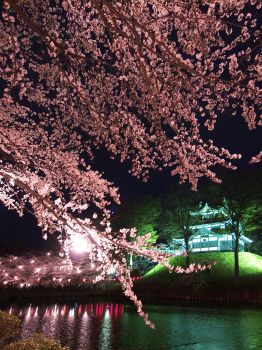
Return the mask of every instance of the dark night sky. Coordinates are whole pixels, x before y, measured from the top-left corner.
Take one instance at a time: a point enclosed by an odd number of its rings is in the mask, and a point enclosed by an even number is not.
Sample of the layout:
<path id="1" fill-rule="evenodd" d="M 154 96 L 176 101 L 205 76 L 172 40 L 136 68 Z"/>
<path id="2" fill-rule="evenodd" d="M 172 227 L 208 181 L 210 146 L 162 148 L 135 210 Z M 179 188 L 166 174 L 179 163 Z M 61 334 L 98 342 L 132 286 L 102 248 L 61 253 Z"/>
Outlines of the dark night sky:
<path id="1" fill-rule="evenodd" d="M 248 130 L 243 118 L 237 117 L 224 116 L 219 119 L 216 126 L 215 131 L 209 134 L 206 131 L 204 137 L 209 137 L 214 139 L 216 145 L 226 147 L 232 152 L 240 153 L 244 156 L 238 163 L 239 169 L 254 168 L 261 167 L 261 165 L 249 165 L 248 160 L 260 151 L 262 143 L 262 130 L 258 128 L 252 132 Z M 169 176 L 170 170 L 166 170 L 162 173 L 153 173 L 148 183 L 144 183 L 136 179 L 129 174 L 127 164 L 122 164 L 116 160 L 110 160 L 107 156 L 106 152 L 99 151 L 94 165 L 96 169 L 103 171 L 107 179 L 114 182 L 120 189 L 122 202 L 131 197 L 144 194 L 152 194 L 161 193 L 168 189 L 171 184 L 177 182 L 177 178 Z M 32 215 L 28 214 L 21 218 L 14 212 L 9 211 L 0 204 L 0 253 L 4 251 L 21 249 L 23 250 L 41 248 L 47 249 L 55 244 L 52 238 L 46 242 L 42 240 L 40 231 L 37 226 L 36 221 Z"/>

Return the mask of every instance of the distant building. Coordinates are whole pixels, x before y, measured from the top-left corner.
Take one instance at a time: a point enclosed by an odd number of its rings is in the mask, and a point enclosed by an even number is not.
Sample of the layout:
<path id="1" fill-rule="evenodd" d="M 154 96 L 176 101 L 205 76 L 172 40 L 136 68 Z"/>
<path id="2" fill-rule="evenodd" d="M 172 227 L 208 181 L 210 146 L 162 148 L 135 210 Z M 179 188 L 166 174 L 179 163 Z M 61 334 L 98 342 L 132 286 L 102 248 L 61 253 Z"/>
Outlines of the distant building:
<path id="1" fill-rule="evenodd" d="M 198 252 L 221 251 L 233 251 L 235 242 L 235 236 L 234 232 L 230 232 L 230 228 L 231 226 L 230 221 L 226 213 L 223 208 L 215 209 L 209 207 L 207 203 L 204 206 L 200 205 L 199 211 L 189 213 L 200 223 L 190 226 L 193 233 L 189 240 L 189 248 L 191 252 Z M 251 240 L 242 234 L 239 240 L 239 251 L 245 251 L 245 245 L 253 242 Z M 173 242 L 178 245 L 180 245 L 183 252 L 185 249 L 185 244 L 183 239 L 174 239 Z"/>

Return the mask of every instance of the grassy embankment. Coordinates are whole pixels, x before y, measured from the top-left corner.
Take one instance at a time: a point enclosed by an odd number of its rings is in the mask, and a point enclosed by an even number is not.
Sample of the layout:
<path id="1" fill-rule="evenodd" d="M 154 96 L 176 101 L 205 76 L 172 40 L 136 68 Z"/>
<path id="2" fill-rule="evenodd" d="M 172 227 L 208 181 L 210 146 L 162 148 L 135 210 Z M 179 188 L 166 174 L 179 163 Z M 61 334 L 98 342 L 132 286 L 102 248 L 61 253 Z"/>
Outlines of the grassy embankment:
<path id="1" fill-rule="evenodd" d="M 143 279 L 143 283 L 153 280 L 156 282 L 166 283 L 166 282 L 178 285 L 184 282 L 187 275 L 189 280 L 193 278 L 202 280 L 214 284 L 230 284 L 234 282 L 234 254 L 231 252 L 222 252 L 220 253 L 192 253 L 190 256 L 190 263 L 208 264 L 212 264 L 215 262 L 210 271 L 204 271 L 199 273 L 187 274 L 181 274 L 169 273 L 163 266 L 158 265 L 145 274 Z M 240 278 L 240 285 L 259 285 L 262 287 L 262 256 L 247 252 L 239 252 Z M 180 266 L 185 267 L 185 257 L 179 256 L 171 259 L 170 261 L 173 266 Z"/>
<path id="2" fill-rule="evenodd" d="M 148 298 L 179 299 L 190 299 L 202 301 L 209 300 L 219 301 L 223 302 L 227 301 L 238 302 L 251 302 L 262 303 L 262 257 L 258 255 L 247 252 L 239 252 L 240 278 L 238 286 L 235 286 L 234 273 L 234 256 L 233 252 L 225 252 L 223 253 L 192 253 L 190 257 L 190 262 L 193 263 L 206 264 L 206 265 L 215 263 L 210 270 L 187 274 L 183 274 L 171 273 L 162 266 L 158 265 L 146 273 L 144 277 L 136 284 L 136 290 L 138 294 Z M 185 257 L 179 256 L 171 259 L 170 262 L 175 266 L 180 266 L 185 267 Z"/>

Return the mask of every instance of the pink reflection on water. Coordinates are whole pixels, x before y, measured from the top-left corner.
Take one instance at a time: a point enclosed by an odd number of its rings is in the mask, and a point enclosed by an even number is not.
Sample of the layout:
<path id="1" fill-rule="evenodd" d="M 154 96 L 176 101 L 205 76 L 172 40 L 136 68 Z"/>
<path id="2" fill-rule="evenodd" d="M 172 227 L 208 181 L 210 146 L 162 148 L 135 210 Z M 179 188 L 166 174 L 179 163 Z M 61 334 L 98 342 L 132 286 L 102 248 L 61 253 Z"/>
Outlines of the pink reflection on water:
<path id="1" fill-rule="evenodd" d="M 82 312 L 82 305 L 79 305 L 78 312 L 79 317 L 80 316 Z"/>
<path id="2" fill-rule="evenodd" d="M 123 315 L 124 309 L 123 304 L 95 303 L 91 303 L 89 304 L 79 304 L 78 306 L 67 308 L 69 307 L 65 304 L 62 306 L 58 306 L 57 304 L 50 306 L 46 306 L 46 309 L 42 306 L 32 306 L 30 305 L 26 308 L 18 308 L 10 307 L 8 310 L 10 314 L 15 314 L 23 318 L 39 318 L 37 317 L 45 318 L 56 317 L 63 318 L 68 315 L 71 318 L 80 317 L 84 314 L 90 316 L 101 319 L 107 312 L 111 319 L 112 318 L 116 320 Z"/>
<path id="3" fill-rule="evenodd" d="M 118 314 L 119 312 L 119 306 L 117 303 L 115 306 L 114 318 L 116 319 L 120 316 Z"/>
<path id="4" fill-rule="evenodd" d="M 49 308 L 47 307 L 45 312 L 44 317 L 49 317 L 50 315 Z"/>
<path id="5" fill-rule="evenodd" d="M 34 315 L 34 317 L 38 317 L 38 307 L 37 305 Z"/>
<path id="6" fill-rule="evenodd" d="M 67 308 L 65 304 L 62 308 L 61 312 L 61 316 L 65 316 Z"/>
<path id="7" fill-rule="evenodd" d="M 21 338 L 29 338 L 34 333 L 43 333 L 45 336 L 58 339 L 70 347 L 75 346 L 74 350 L 81 350 L 92 349 L 92 342 L 93 322 L 96 321 L 96 327 L 99 331 L 99 342 L 102 349 L 106 349 L 110 346 L 113 322 L 116 322 L 122 316 L 124 309 L 123 304 L 103 303 L 89 303 L 85 304 L 67 305 L 65 304 L 60 306 L 56 304 L 50 305 L 35 306 L 30 305 L 26 307 L 20 308 L 13 306 L 7 309 L 11 314 L 15 314 L 20 316 L 22 321 L 21 328 Z"/>

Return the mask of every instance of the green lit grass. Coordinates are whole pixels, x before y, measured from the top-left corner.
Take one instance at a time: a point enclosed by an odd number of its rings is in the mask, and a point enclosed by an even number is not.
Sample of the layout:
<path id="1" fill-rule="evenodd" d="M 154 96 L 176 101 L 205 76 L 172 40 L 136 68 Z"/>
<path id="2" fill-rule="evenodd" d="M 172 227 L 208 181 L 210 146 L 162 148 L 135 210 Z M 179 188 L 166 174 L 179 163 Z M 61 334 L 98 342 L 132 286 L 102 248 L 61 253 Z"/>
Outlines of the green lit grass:
<path id="1" fill-rule="evenodd" d="M 159 283 L 177 286 L 188 284 L 189 280 L 192 284 L 195 282 L 200 283 L 201 281 L 211 285 L 226 285 L 234 283 L 234 256 L 233 252 L 226 252 L 214 253 L 192 253 L 190 256 L 190 263 L 211 264 L 215 262 L 210 271 L 206 271 L 190 274 L 183 274 L 171 273 L 165 269 L 162 265 L 158 265 L 146 273 L 144 277 L 141 280 L 141 284 L 148 283 Z M 262 257 L 253 253 L 245 252 L 240 252 L 239 255 L 240 277 L 240 285 L 257 286 L 262 286 Z M 180 256 L 170 259 L 171 265 L 185 267 L 185 257 Z"/>

